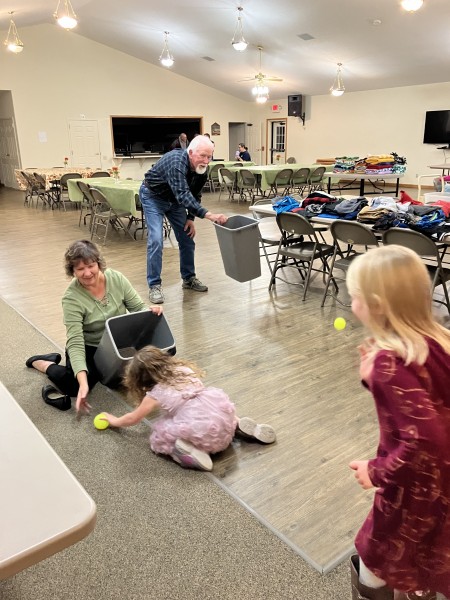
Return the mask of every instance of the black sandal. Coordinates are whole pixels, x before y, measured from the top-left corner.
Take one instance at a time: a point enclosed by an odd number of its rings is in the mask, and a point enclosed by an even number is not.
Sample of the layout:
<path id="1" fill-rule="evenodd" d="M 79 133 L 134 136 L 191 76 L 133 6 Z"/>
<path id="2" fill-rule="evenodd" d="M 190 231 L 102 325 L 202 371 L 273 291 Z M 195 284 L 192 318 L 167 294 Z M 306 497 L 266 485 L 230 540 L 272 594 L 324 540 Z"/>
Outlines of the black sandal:
<path id="1" fill-rule="evenodd" d="M 42 388 L 42 397 L 46 403 L 60 410 L 65 411 L 71 409 L 71 400 L 70 396 L 66 395 L 62 395 L 61 392 L 51 385 L 47 385 Z"/>
<path id="2" fill-rule="evenodd" d="M 32 364 L 35 361 L 39 360 L 43 360 L 55 363 L 55 364 L 59 364 L 60 363 L 62 358 L 60 353 L 51 353 L 50 354 L 36 355 L 31 357 L 26 360 L 26 366 L 29 368 L 34 368 Z"/>

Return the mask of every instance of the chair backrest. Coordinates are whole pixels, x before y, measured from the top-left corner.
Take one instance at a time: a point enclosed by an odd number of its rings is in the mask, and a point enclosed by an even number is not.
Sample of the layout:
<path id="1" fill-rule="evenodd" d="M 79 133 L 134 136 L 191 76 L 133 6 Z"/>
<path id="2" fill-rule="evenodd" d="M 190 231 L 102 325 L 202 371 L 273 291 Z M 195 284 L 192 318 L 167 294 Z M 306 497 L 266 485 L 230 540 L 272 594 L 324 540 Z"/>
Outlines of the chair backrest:
<path id="1" fill-rule="evenodd" d="M 103 193 L 99 190 L 94 187 L 90 187 L 90 192 L 92 196 L 94 204 L 98 209 L 103 210 L 110 210 L 111 208 L 109 203 L 107 199 Z"/>
<path id="2" fill-rule="evenodd" d="M 305 183 L 307 182 L 310 175 L 310 169 L 308 168 L 301 168 L 294 172 L 292 177 L 292 181 L 295 185 Z"/>
<path id="3" fill-rule="evenodd" d="M 314 229 L 310 222 L 304 217 L 296 213 L 288 212 L 284 212 L 277 215 L 276 220 L 281 232 L 296 236 L 307 235 L 316 238 Z"/>
<path id="4" fill-rule="evenodd" d="M 231 166 L 236 167 L 241 167 L 244 165 L 242 164 L 244 163 L 238 162 L 235 163 Z"/>
<path id="5" fill-rule="evenodd" d="M 46 186 L 46 181 L 44 177 L 38 173 L 34 171 L 33 176 L 37 184 L 41 187 L 45 188 Z"/>
<path id="6" fill-rule="evenodd" d="M 239 171 L 241 178 L 241 179 L 244 185 L 252 186 L 252 187 L 256 185 L 256 178 L 254 174 L 250 171 L 247 169 L 243 168 Z"/>
<path id="7" fill-rule="evenodd" d="M 294 157 L 289 157 L 286 162 L 288 163 L 286 164 L 295 164 L 296 162 L 296 158 Z"/>
<path id="8" fill-rule="evenodd" d="M 236 174 L 232 172 L 228 169 L 224 167 L 220 168 L 220 172 L 222 179 L 226 182 L 224 183 L 232 184 L 234 183 Z"/>
<path id="9" fill-rule="evenodd" d="M 86 202 L 90 203 L 94 201 L 93 200 L 90 186 L 83 181 L 77 181 L 76 183 L 78 187 L 82 193 L 84 198 Z"/>
<path id="10" fill-rule="evenodd" d="M 316 168 L 311 172 L 309 181 L 311 182 L 309 183 L 317 183 L 321 181 L 326 170 L 326 167 L 321 166 Z"/>
<path id="11" fill-rule="evenodd" d="M 91 176 L 93 178 L 110 177 L 110 173 L 109 173 L 105 171 L 96 171 L 98 172 L 94 172 Z"/>
<path id="12" fill-rule="evenodd" d="M 62 175 L 60 181 L 60 185 L 66 187 L 66 181 L 70 179 L 80 178 L 83 176 L 79 173 L 67 173 Z"/>
<path id="13" fill-rule="evenodd" d="M 440 259 L 438 247 L 432 239 L 419 232 L 410 229 L 398 228 L 390 228 L 383 233 L 383 243 L 387 245 L 395 244 L 407 247 L 411 249 L 421 256 L 424 257 L 430 256 L 435 258 L 440 265 Z"/>
<path id="14" fill-rule="evenodd" d="M 331 225 L 330 229 L 332 236 L 335 241 L 341 241 L 349 245 L 372 246 L 378 246 L 379 244 L 378 239 L 372 230 L 361 223 L 354 222 L 343 220 L 336 220 Z"/>
<path id="15" fill-rule="evenodd" d="M 283 169 L 277 173 L 275 178 L 274 180 L 274 184 L 287 184 L 289 183 L 291 179 L 293 174 L 293 170 L 291 169 Z"/>
<path id="16" fill-rule="evenodd" d="M 224 164 L 218 163 L 211 167 L 209 174 L 209 178 L 212 179 L 217 179 L 218 177 L 219 169 L 224 168 Z"/>
<path id="17" fill-rule="evenodd" d="M 35 180 L 33 176 L 31 174 L 24 171 L 21 171 L 21 173 L 27 184 L 29 188 L 33 188 L 37 185 Z"/>

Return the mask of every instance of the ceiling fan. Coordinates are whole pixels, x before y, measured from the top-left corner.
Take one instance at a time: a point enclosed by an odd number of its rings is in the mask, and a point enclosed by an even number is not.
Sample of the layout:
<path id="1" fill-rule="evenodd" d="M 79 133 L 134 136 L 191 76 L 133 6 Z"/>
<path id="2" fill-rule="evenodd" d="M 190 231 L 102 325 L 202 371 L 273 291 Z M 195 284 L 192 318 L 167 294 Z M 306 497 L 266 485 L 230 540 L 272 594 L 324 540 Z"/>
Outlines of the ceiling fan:
<path id="1" fill-rule="evenodd" d="M 256 46 L 259 52 L 259 72 L 253 76 L 246 77 L 240 81 L 255 81 L 256 85 L 260 84 L 263 85 L 267 82 L 279 82 L 284 81 L 280 78 L 275 76 L 267 76 L 261 72 L 261 53 L 264 47 L 260 46 Z"/>
<path id="2" fill-rule="evenodd" d="M 262 103 L 266 102 L 269 96 L 269 89 L 266 82 L 279 82 L 283 81 L 281 78 L 273 76 L 267 76 L 262 73 L 261 66 L 261 53 L 263 49 L 262 46 L 258 46 L 257 48 L 259 52 L 259 72 L 253 76 L 247 77 L 239 81 L 253 81 L 255 84 L 252 90 L 253 95 L 255 96 L 258 103 Z"/>

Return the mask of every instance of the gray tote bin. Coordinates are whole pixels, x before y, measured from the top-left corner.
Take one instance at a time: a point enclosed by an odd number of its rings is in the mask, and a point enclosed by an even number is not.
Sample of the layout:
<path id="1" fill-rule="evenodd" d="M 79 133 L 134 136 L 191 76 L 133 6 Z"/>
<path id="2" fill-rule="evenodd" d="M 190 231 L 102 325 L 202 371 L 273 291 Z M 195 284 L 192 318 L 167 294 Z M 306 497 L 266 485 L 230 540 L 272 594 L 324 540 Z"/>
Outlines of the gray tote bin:
<path id="1" fill-rule="evenodd" d="M 176 353 L 175 341 L 164 315 L 157 315 L 148 309 L 144 311 L 122 315 L 108 319 L 101 341 L 94 355 L 95 364 L 101 376 L 101 382 L 108 387 L 115 387 L 120 384 L 124 367 L 132 358 L 136 350 L 148 345 L 152 345 L 173 355 Z"/>
<path id="2" fill-rule="evenodd" d="M 258 221 L 252 218 L 241 215 L 230 216 L 225 225 L 220 225 L 215 222 L 215 227 L 223 262 L 225 271 L 228 276 L 240 282 L 246 282 L 261 276 L 261 268 L 259 244 L 259 240 Z"/>

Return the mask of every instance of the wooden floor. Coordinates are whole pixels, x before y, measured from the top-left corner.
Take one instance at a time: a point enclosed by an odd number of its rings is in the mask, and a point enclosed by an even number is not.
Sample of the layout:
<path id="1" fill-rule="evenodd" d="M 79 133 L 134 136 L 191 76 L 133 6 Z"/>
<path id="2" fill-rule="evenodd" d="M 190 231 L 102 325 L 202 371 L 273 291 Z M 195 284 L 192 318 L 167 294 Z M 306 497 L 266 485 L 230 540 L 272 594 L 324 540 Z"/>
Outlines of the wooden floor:
<path id="1" fill-rule="evenodd" d="M 169 240 L 164 251 L 163 285 L 166 297 L 165 314 L 175 337 L 178 355 L 196 362 L 207 371 L 206 383 L 224 388 L 238 407 L 238 413 L 273 425 L 277 431 L 278 443 L 267 447 L 237 442 L 215 459 L 213 477 L 262 521 L 319 570 L 325 573 L 350 552 L 355 534 L 371 504 L 371 493 L 359 489 L 347 465 L 351 459 L 373 456 L 377 441 L 376 419 L 370 395 L 361 386 L 358 378 L 356 349 L 363 332 L 349 311 L 329 300 L 324 309 L 320 308 L 322 282 L 317 278 L 305 302 L 301 302 L 300 289 L 279 282 L 273 294 L 268 292 L 269 271 L 263 261 L 261 277 L 249 283 L 239 283 L 225 276 L 214 227 L 209 221 L 198 220 L 196 262 L 198 277 L 210 287 L 207 295 L 181 290 L 176 244 Z M 60 299 L 68 283 L 63 270 L 63 253 L 72 241 L 89 236 L 87 229 L 78 227 L 78 212 L 74 209 L 52 211 L 47 208 L 23 207 L 23 192 L 0 189 L 0 296 L 63 349 L 65 340 Z M 108 265 L 124 273 L 143 297 L 147 298 L 145 239 L 134 242 L 112 231 L 103 252 Z M 205 193 L 203 204 L 210 209 L 228 214 L 248 214 L 248 204 L 222 200 L 219 205 L 216 195 Z M 332 325 L 336 316 L 344 316 L 349 323 L 345 331 L 337 332 Z"/>

